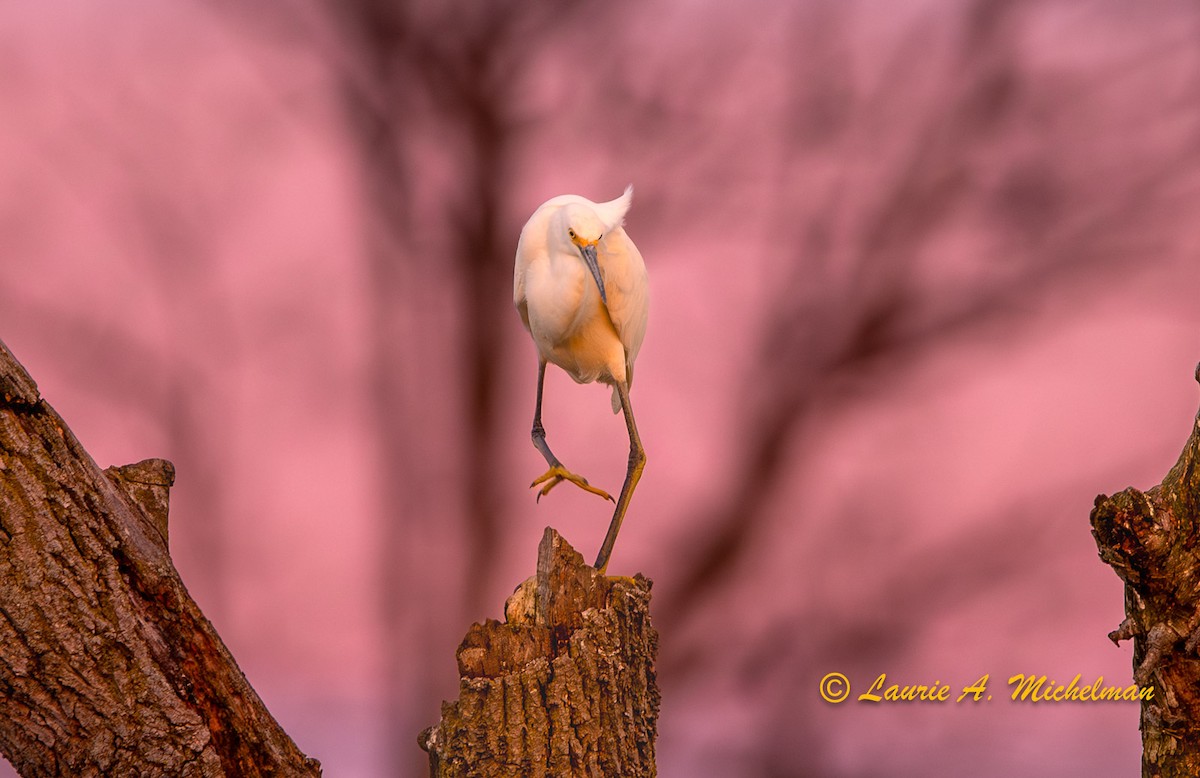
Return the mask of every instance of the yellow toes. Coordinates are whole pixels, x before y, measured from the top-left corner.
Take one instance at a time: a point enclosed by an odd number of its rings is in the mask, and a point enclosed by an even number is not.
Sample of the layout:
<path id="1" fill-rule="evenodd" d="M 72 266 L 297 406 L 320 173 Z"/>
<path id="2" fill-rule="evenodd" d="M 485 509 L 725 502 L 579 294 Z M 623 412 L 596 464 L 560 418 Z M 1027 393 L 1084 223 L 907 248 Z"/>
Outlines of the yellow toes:
<path id="1" fill-rule="evenodd" d="M 586 479 L 559 466 L 555 466 L 549 469 L 531 483 L 530 488 L 534 488 L 541 484 L 546 483 L 539 491 L 537 499 L 540 503 L 540 497 L 546 495 L 556 486 L 565 480 L 569 481 L 584 490 L 602 497 L 607 500 L 615 502 L 610 494 L 603 490 L 590 485 Z"/>

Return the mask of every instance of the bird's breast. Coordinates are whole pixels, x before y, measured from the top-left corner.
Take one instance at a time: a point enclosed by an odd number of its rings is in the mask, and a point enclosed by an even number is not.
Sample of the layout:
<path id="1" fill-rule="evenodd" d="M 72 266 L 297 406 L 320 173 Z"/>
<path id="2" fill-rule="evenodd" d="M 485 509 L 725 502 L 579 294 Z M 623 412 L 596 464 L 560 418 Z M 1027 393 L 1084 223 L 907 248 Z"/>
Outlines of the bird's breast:
<path id="1" fill-rule="evenodd" d="M 530 332 L 542 356 L 565 371 L 577 382 L 624 380 L 624 349 L 600 297 L 594 282 L 581 261 L 549 263 L 543 268 L 531 266 L 527 284 L 527 305 Z"/>

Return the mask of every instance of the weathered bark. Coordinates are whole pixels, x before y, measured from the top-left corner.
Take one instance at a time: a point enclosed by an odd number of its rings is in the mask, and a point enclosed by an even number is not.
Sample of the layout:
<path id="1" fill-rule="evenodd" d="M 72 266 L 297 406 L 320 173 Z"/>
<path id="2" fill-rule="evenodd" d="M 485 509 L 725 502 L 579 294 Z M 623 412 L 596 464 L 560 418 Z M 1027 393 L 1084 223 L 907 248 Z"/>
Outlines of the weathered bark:
<path id="1" fill-rule="evenodd" d="M 1141 726 L 1143 746 L 1142 773 L 1145 777 L 1180 778 L 1200 775 L 1200 604 L 1200 437 L 1200 413 L 1182 453 L 1161 484 L 1144 493 L 1131 487 L 1113 496 L 1098 495 L 1090 520 L 1101 556 L 1125 583 L 1126 619 L 1109 636 L 1114 642 L 1134 638 L 1134 681 L 1141 687 L 1153 685 L 1153 698 L 1141 702 Z M 1200 366 L 1195 377 L 1200 383 Z"/>
<path id="2" fill-rule="evenodd" d="M 523 583 L 505 604 L 506 624 L 492 620 L 472 626 L 456 653 L 461 681 L 459 700 L 443 704 L 441 722 L 420 734 L 419 744 L 430 753 L 431 776 L 435 778 L 500 778 L 506 776 L 572 778 L 611 776 L 634 778 L 656 775 L 654 750 L 659 699 L 654 667 L 658 637 L 649 619 L 650 581 L 639 575 L 632 579 L 611 579 L 599 574 L 553 530 L 548 527 L 538 548 L 537 574 Z"/>
<path id="3" fill-rule="evenodd" d="M 23 776 L 320 776 L 320 764 L 305 757 L 275 722 L 185 588 L 169 557 L 166 532 L 167 498 L 175 468 L 161 459 L 101 471 L 4 345 L 0 341 L 0 750 Z"/>

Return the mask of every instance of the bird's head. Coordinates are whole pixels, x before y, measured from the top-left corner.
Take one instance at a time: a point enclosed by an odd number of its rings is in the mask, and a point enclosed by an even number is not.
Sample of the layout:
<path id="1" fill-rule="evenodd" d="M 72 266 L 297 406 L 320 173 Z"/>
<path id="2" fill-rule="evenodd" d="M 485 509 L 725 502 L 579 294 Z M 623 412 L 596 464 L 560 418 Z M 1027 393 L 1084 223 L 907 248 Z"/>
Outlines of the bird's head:
<path id="1" fill-rule="evenodd" d="M 607 305 L 606 292 L 597 257 L 598 244 L 603 237 L 605 226 L 593 210 L 582 205 L 573 203 L 565 206 L 560 211 L 556 227 L 565 233 L 566 239 L 583 260 L 597 284 L 602 302 Z"/>

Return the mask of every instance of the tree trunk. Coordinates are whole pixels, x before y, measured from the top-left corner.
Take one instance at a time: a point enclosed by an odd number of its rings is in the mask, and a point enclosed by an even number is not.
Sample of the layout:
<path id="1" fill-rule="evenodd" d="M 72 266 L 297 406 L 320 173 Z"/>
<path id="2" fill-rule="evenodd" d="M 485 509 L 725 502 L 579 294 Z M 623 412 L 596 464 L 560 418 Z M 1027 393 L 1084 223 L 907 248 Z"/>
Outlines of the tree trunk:
<path id="1" fill-rule="evenodd" d="M 1167 778 L 1200 776 L 1200 637 L 1200 469 L 1200 414 L 1181 455 L 1161 484 L 1144 493 L 1130 488 L 1111 497 L 1098 495 L 1090 520 L 1102 560 L 1111 565 L 1125 584 L 1126 619 L 1109 637 L 1116 642 L 1134 637 L 1134 682 L 1141 687 L 1153 686 L 1153 698 L 1141 700 L 1141 726 L 1143 746 L 1142 775 Z M 1195 377 L 1200 382 L 1200 366 Z"/>
<path id="2" fill-rule="evenodd" d="M 161 459 L 101 471 L 57 414 L 40 396 L 34 382 L 0 341 L 0 749 L 22 776 L 318 776 L 320 764 L 304 756 L 268 712 L 211 626 L 189 596 L 170 559 L 167 544 L 167 504 L 175 468 Z"/>
<path id="3" fill-rule="evenodd" d="M 420 734 L 419 743 L 429 753 L 432 778 L 500 778 L 506 776 L 573 778 L 607 776 L 637 778 L 656 775 L 654 747 L 659 699 L 654 668 L 658 637 L 648 618 L 651 582 L 640 575 L 632 579 L 611 579 L 597 573 L 554 530 L 547 528 L 538 548 L 537 575 L 523 582 L 505 604 L 506 624 L 492 620 L 472 626 L 456 653 L 460 677 L 460 699 L 443 704 L 441 722 Z"/>

